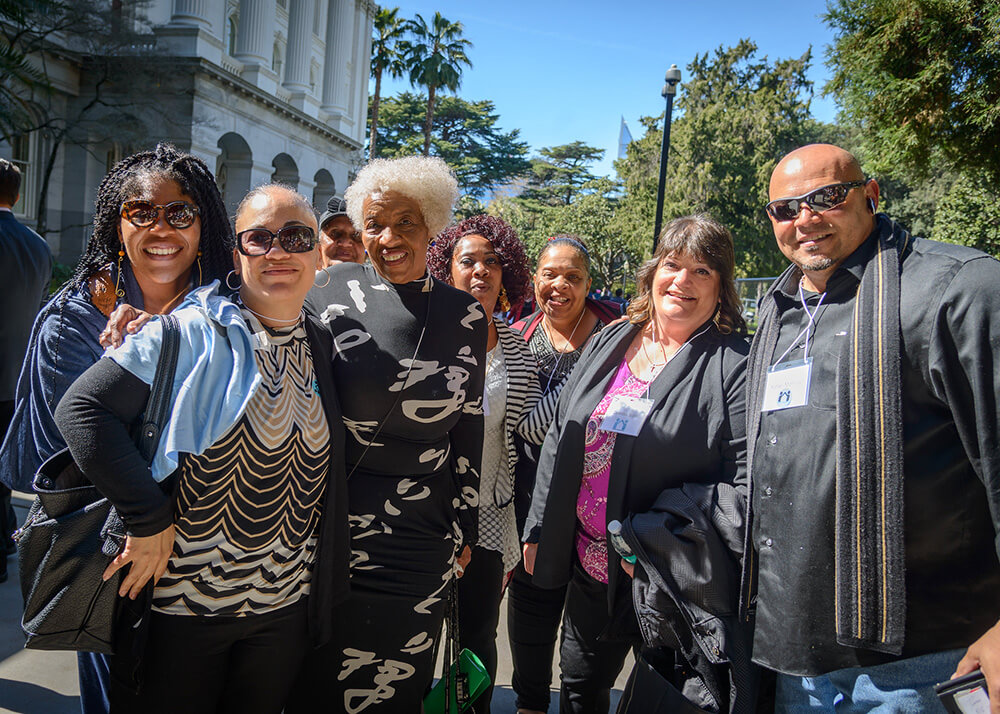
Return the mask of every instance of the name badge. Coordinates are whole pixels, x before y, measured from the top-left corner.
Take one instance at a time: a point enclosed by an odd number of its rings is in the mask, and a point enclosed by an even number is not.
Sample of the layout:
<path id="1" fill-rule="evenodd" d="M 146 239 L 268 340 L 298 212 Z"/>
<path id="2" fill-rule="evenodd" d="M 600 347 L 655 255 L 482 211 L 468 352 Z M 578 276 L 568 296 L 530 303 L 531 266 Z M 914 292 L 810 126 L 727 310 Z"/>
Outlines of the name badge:
<path id="1" fill-rule="evenodd" d="M 809 388 L 811 376 L 812 356 L 802 360 L 798 360 L 782 363 L 769 368 L 766 380 L 761 412 L 767 412 L 802 406 L 808 403 Z"/>
<path id="2" fill-rule="evenodd" d="M 645 419 L 652 407 L 652 400 L 644 398 L 621 396 L 615 396 L 612 401 L 600 425 L 601 430 L 633 436 L 638 434 Z"/>

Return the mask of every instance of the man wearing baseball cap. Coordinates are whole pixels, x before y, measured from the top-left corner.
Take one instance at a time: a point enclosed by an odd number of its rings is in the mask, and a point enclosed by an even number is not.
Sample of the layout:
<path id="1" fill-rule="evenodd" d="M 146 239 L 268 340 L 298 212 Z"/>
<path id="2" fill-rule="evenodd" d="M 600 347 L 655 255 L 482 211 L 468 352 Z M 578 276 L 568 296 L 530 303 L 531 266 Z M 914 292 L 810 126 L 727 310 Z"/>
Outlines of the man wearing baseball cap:
<path id="1" fill-rule="evenodd" d="M 324 268 L 343 262 L 363 263 L 365 259 L 364 247 L 361 241 L 360 232 L 355 229 L 347 214 L 347 203 L 341 198 L 333 197 L 328 200 L 327 208 L 320 217 L 320 247 L 322 266 Z"/>

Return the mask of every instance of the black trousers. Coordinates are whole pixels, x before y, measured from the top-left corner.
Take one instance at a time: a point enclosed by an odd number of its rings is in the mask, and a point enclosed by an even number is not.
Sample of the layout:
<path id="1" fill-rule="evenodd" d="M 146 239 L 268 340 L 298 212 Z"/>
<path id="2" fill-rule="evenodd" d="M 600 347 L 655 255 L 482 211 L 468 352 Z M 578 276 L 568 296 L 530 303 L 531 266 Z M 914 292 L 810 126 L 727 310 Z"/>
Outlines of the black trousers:
<path id="1" fill-rule="evenodd" d="M 17 527 L 16 517 L 11 502 L 11 490 L 0 481 L 0 574 L 5 580 L 7 573 L 7 565 L 6 561 L 8 548 L 13 546 L 12 534 Z M 0 444 L 3 441 L 13 416 L 14 408 L 14 400 L 9 401 L 0 401 Z"/>
<path id="2" fill-rule="evenodd" d="M 631 609 L 631 597 L 623 598 L 630 611 L 615 618 L 614 627 L 608 611 L 608 586 L 593 578 L 577 563 L 567 590 L 560 645 L 560 665 L 561 675 L 560 714 L 607 714 L 610 702 L 610 691 L 622 667 L 629 650 L 638 645 L 638 641 L 609 637 L 609 630 L 618 631 L 621 619 L 634 619 Z"/>
<path id="3" fill-rule="evenodd" d="M 307 600 L 302 601 L 264 615 L 241 617 L 206 617 L 151 614 L 150 627 L 143 663 L 143 682 L 138 695 L 133 694 L 112 676 L 110 697 L 112 714 L 280 714 L 309 647 Z"/>
<path id="4" fill-rule="evenodd" d="M 567 588 L 546 589 L 535 586 L 521 563 L 515 569 L 508 590 L 508 636 L 510 644 L 513 669 L 512 687 L 516 694 L 516 704 L 518 708 L 541 711 L 547 711 L 550 703 L 550 689 L 552 681 L 552 664 Z"/>
<path id="5" fill-rule="evenodd" d="M 473 702 L 473 710 L 478 714 L 489 714 L 497 667 L 497 655 L 496 640 L 504 572 L 502 554 L 496 551 L 475 547 L 472 551 L 472 558 L 462 578 L 458 580 L 458 602 L 460 647 L 469 649 L 478 656 L 485 666 L 490 677 L 490 687 Z"/>

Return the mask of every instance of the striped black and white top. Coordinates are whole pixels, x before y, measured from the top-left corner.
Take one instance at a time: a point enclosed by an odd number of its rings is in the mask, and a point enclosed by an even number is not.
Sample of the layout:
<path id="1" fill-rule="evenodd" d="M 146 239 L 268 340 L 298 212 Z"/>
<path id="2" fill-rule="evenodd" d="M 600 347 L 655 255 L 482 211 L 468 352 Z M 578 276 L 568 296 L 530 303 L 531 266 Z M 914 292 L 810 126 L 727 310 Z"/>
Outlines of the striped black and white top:
<path id="1" fill-rule="evenodd" d="M 305 330 L 301 324 L 287 331 L 266 330 L 267 338 L 254 354 L 263 380 L 245 412 L 225 436 L 200 455 L 183 454 L 178 471 L 174 553 L 154 592 L 154 611 L 176 615 L 219 615 L 236 616 L 262 614 L 291 604 L 308 595 L 317 539 L 317 530 L 328 465 L 329 430 L 319 393 Z M 248 312 L 243 313 L 255 334 L 265 330 Z"/>

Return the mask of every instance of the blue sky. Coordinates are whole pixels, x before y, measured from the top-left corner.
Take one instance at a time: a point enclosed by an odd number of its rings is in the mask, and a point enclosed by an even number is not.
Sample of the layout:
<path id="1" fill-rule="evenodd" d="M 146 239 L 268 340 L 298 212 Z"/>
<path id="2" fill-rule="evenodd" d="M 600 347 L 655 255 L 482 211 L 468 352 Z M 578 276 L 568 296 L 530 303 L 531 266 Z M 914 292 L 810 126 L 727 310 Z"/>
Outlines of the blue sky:
<path id="1" fill-rule="evenodd" d="M 682 71 L 682 85 L 687 65 L 695 56 L 748 37 L 758 45 L 758 52 L 771 58 L 799 57 L 811 46 L 814 54 L 810 75 L 818 94 L 829 75 L 824 63 L 826 48 L 834 36 L 822 20 L 827 0 L 699 1 L 657 0 L 619 3 L 552 0 L 463 0 L 424 0 L 417 2 L 381 1 L 384 7 L 400 7 L 400 15 L 407 19 L 420 12 L 428 22 L 436 10 L 451 20 L 461 21 L 473 46 L 469 53 L 473 66 L 465 71 L 458 95 L 471 100 L 490 99 L 495 103 L 503 130 L 518 128 L 534 153 L 542 147 L 580 140 L 606 150 L 605 158 L 597 167 L 597 173 L 612 174 L 622 115 L 637 139 L 643 132 L 638 117 L 662 113 L 665 104 L 660 94 L 666 69 L 675 62 Z M 813 96 L 812 114 L 822 121 L 833 121 L 837 109 L 831 100 Z M 384 96 L 409 88 L 406 79 L 382 83 Z"/>

